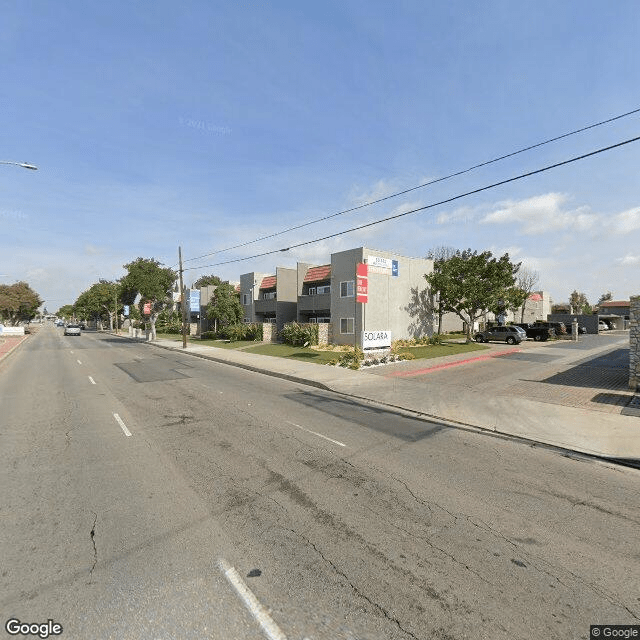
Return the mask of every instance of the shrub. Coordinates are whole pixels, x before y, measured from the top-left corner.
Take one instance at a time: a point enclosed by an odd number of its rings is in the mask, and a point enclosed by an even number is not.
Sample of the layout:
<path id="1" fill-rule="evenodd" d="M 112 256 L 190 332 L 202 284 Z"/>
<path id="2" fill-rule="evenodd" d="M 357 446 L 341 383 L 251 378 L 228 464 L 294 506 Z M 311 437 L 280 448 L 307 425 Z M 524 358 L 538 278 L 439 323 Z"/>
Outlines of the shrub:
<path id="1" fill-rule="evenodd" d="M 235 324 L 223 327 L 219 333 L 220 336 L 233 342 L 243 340 L 252 340 L 257 341 L 262 340 L 262 324 Z"/>
<path id="2" fill-rule="evenodd" d="M 345 367 L 356 370 L 360 368 L 361 363 L 364 358 L 364 355 L 362 349 L 356 346 L 355 350 L 351 350 L 347 352 L 343 353 L 339 361 L 340 366 Z"/>
<path id="3" fill-rule="evenodd" d="M 216 332 L 212 331 L 206 331 L 201 333 L 201 339 L 206 340 L 211 339 L 215 339 L 217 336 Z"/>
<path id="4" fill-rule="evenodd" d="M 415 355 L 409 352 L 404 352 L 399 354 L 398 355 L 404 360 L 411 360 L 415 359 Z"/>
<path id="5" fill-rule="evenodd" d="M 283 342 L 292 346 L 314 345 L 318 345 L 318 328 L 317 324 L 300 324 L 296 322 L 285 324 L 279 335 Z"/>

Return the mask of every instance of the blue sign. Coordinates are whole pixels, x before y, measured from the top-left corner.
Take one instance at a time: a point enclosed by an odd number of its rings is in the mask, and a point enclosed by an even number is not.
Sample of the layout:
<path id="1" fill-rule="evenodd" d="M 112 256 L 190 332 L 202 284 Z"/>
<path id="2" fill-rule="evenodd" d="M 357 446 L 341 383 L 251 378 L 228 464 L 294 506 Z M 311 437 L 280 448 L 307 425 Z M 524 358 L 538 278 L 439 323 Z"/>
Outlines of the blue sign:
<path id="1" fill-rule="evenodd" d="M 200 313 L 200 289 L 191 289 L 189 293 L 190 311 L 194 313 Z"/>
<path id="2" fill-rule="evenodd" d="M 399 265 L 397 260 L 392 260 L 392 276 L 398 277 L 397 276 L 399 275 L 398 270 L 399 272 Z"/>

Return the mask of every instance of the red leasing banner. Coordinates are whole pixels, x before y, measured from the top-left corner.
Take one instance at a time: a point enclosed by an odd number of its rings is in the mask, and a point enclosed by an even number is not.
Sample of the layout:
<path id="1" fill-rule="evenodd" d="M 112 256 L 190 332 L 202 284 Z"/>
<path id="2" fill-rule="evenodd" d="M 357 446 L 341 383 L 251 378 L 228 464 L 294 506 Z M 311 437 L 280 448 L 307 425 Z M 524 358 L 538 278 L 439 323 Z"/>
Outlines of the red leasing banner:
<path id="1" fill-rule="evenodd" d="M 143 314 L 146 315 L 150 315 L 151 313 L 151 302 L 145 302 L 143 306 Z"/>
<path id="2" fill-rule="evenodd" d="M 368 265 L 362 263 L 358 263 L 356 269 L 356 301 L 359 303 L 368 303 Z"/>

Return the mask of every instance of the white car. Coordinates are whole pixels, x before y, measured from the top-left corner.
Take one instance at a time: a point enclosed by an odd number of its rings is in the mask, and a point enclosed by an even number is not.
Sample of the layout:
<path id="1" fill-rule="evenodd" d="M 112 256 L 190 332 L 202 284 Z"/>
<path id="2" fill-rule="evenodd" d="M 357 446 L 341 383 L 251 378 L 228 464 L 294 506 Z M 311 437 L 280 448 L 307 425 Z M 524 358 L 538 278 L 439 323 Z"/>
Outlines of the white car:
<path id="1" fill-rule="evenodd" d="M 599 321 L 598 327 L 599 331 L 605 331 L 609 330 L 609 326 L 604 322 L 603 321 Z"/>
<path id="2" fill-rule="evenodd" d="M 65 327 L 64 332 L 64 336 L 71 335 L 75 335 L 80 336 L 81 334 L 81 330 L 80 325 L 76 324 L 70 324 Z"/>

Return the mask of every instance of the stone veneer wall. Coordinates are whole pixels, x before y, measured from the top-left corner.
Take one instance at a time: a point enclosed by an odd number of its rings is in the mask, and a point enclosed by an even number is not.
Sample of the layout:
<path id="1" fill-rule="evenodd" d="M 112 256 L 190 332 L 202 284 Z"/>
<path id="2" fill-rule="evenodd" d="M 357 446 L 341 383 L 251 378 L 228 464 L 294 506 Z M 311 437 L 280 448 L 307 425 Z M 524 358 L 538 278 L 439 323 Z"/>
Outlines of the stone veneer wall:
<path id="1" fill-rule="evenodd" d="M 277 342 L 277 326 L 273 323 L 262 323 L 263 331 L 263 343 L 273 343 Z"/>
<path id="2" fill-rule="evenodd" d="M 640 390 L 640 295 L 630 297 L 630 365 L 629 388 L 636 390 Z"/>
<path id="3" fill-rule="evenodd" d="M 331 323 L 318 323 L 318 345 L 325 345 L 330 343 L 330 335 Z"/>

